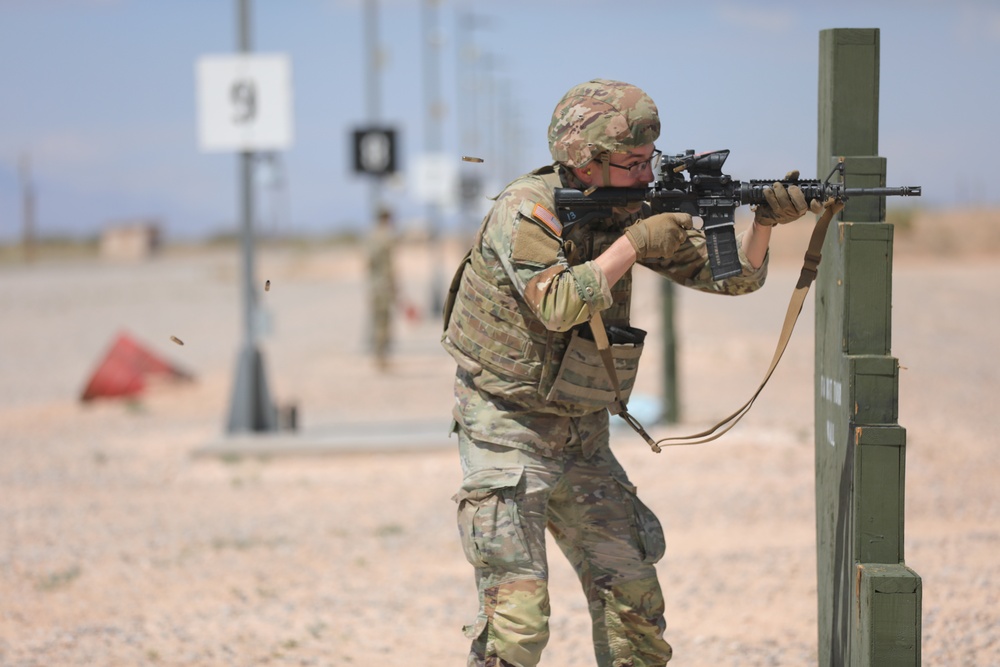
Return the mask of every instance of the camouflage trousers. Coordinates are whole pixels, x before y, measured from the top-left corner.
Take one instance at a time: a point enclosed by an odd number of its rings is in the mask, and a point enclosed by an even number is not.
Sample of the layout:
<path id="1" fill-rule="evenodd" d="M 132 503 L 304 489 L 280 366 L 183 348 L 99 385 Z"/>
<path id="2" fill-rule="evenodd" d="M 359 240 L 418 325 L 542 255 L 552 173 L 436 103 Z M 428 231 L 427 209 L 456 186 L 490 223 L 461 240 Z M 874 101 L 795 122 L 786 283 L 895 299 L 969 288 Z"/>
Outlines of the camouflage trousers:
<path id="1" fill-rule="evenodd" d="M 479 597 L 479 612 L 475 622 L 464 629 L 472 642 L 468 667 L 535 666 L 549 638 L 548 569 L 545 538 L 547 528 L 578 574 L 588 601 L 595 654 L 600 667 L 661 667 L 669 661 L 673 651 L 665 639 L 664 602 L 654 566 L 664 553 L 663 531 L 654 514 L 639 500 L 624 471 L 605 442 L 587 459 L 572 438 L 559 458 L 543 457 L 533 452 L 476 441 L 459 428 L 459 443 L 464 479 L 457 495 L 459 532 L 466 557 L 474 567 Z"/>

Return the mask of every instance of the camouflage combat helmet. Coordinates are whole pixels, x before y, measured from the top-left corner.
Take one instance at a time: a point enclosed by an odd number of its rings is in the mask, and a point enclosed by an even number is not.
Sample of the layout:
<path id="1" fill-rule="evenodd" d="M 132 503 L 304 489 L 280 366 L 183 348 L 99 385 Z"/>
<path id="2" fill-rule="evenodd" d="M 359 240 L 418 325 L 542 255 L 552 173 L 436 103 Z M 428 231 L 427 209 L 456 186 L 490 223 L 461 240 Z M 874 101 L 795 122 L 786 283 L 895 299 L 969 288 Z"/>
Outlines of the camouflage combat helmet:
<path id="1" fill-rule="evenodd" d="M 653 143 L 659 137 L 660 125 L 657 107 L 651 98 L 638 87 L 622 82 L 603 79 L 595 79 L 571 88 L 558 103 L 553 113 L 548 136 L 551 155 L 556 162 L 572 167 L 582 167 L 600 156 L 628 152 L 641 146 Z"/>

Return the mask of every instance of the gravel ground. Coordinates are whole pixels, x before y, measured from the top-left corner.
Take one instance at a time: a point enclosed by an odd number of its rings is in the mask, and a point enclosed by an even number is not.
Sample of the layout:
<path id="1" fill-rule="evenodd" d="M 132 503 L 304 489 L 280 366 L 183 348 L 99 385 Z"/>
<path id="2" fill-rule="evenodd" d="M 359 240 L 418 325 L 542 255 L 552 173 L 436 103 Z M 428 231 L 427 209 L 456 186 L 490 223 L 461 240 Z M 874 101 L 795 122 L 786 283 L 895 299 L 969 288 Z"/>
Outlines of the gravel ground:
<path id="1" fill-rule="evenodd" d="M 196 457 L 193 452 L 222 436 L 241 329 L 236 251 L 171 252 L 135 266 L 87 260 L 0 265 L 0 651 L 2 666 L 105 665 L 460 665 L 468 646 L 459 629 L 475 615 L 475 586 L 458 544 L 451 498 L 461 478 L 453 443 L 445 436 L 417 451 L 375 450 L 326 456 Z M 812 433 L 813 317 L 811 297 L 785 359 L 749 416 L 721 441 L 654 455 L 629 430 L 615 430 L 614 449 L 667 530 L 668 552 L 659 569 L 667 600 L 668 634 L 679 666 L 816 665 L 815 497 Z M 996 256 L 935 258 L 898 253 L 894 274 L 893 353 L 901 362 L 899 423 L 907 429 L 906 562 L 923 577 L 923 664 L 994 667 L 1000 663 L 1000 510 L 996 401 L 1000 363 L 994 346 L 1000 319 L 994 287 L 1000 279 Z M 437 344 L 439 325 L 430 318 L 398 323 L 394 365 L 379 376 L 366 353 L 361 260 L 349 249 L 260 249 L 257 274 L 272 287 L 259 295 L 272 323 L 262 345 L 273 395 L 300 408 L 299 439 L 315 438 L 346 426 L 447 422 L 453 365 Z M 733 300 L 681 292 L 677 304 L 683 424 L 653 434 L 688 433 L 730 412 L 752 392 L 767 365 L 797 270 L 777 253 L 768 286 L 761 293 Z M 80 404 L 76 399 L 102 353 L 121 330 L 196 377 L 194 383 L 158 384 L 138 400 Z M 586 608 L 572 572 L 555 549 L 552 556 L 553 636 L 542 665 L 592 665 Z M 436 258 L 411 245 L 400 255 L 407 299 L 425 306 L 433 266 L 454 266 L 457 251 Z M 637 276 L 636 323 L 658 336 L 657 293 L 649 278 Z M 659 396 L 658 351 L 650 345 L 635 395 Z"/>

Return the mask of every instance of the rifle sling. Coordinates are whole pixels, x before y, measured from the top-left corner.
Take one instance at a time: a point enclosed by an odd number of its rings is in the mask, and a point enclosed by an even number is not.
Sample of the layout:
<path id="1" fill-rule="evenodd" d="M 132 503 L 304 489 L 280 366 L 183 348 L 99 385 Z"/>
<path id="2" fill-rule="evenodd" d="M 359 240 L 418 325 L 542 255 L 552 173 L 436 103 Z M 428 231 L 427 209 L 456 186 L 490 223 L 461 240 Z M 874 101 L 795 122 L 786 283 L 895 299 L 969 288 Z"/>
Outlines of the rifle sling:
<path id="1" fill-rule="evenodd" d="M 654 452 L 660 452 L 660 448 L 637 420 L 628 413 L 626 404 L 622 399 L 620 385 L 602 316 L 599 312 L 595 312 L 589 322 L 596 346 L 601 356 L 604 365 L 614 390 L 617 404 L 620 411 L 619 416 L 640 435 L 644 438 Z"/>
<path id="2" fill-rule="evenodd" d="M 797 283 L 790 300 L 774 354 L 769 367 L 759 386 L 747 402 L 730 415 L 707 430 L 692 435 L 669 437 L 654 441 L 638 421 L 630 415 L 621 399 L 619 384 L 603 323 L 599 313 L 594 315 L 590 323 L 599 350 L 613 385 L 621 410 L 620 415 L 638 434 L 644 438 L 654 452 L 661 452 L 661 446 L 681 446 L 701 444 L 715 440 L 731 430 L 747 413 L 773 374 L 787 346 L 811 285 L 817 276 L 821 257 L 822 246 L 832 219 L 843 207 L 843 202 L 832 200 L 825 204 L 825 210 L 816 223 L 811 236 Z"/>

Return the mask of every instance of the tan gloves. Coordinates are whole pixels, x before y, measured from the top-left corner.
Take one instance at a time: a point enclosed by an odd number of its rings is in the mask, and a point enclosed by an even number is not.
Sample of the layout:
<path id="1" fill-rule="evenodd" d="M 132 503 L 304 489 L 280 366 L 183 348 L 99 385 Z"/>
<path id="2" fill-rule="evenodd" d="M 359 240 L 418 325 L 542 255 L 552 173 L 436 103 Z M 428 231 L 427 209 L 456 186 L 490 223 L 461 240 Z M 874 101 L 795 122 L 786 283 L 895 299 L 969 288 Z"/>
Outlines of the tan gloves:
<path id="1" fill-rule="evenodd" d="M 791 185 L 786 188 L 781 182 L 775 182 L 772 186 L 764 189 L 764 195 L 767 205 L 758 205 L 755 210 L 755 223 L 764 226 L 769 226 L 788 223 L 798 219 L 810 211 L 818 215 L 822 210 L 822 204 L 815 200 L 806 203 L 804 195 L 798 186 Z M 785 175 L 784 181 L 796 181 L 799 177 L 799 170 L 792 170 Z"/>
<path id="2" fill-rule="evenodd" d="M 692 228 L 691 216 L 684 213 L 661 213 L 638 221 L 625 230 L 624 235 L 629 241 L 635 250 L 637 259 L 654 258 L 667 258 L 673 255 L 679 247 L 687 238 L 687 230 Z"/>

